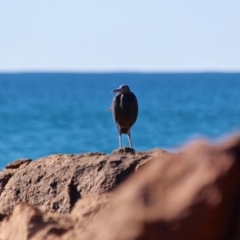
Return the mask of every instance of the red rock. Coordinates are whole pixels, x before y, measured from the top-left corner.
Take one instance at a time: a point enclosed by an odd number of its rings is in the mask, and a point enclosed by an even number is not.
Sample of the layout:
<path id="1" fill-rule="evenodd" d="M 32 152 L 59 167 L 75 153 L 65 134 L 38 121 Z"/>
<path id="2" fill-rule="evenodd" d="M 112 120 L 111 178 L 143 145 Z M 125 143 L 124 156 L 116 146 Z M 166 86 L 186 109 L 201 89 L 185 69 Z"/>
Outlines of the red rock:
<path id="1" fill-rule="evenodd" d="M 62 235 L 71 228 L 73 224 L 71 219 L 65 216 L 61 216 L 61 220 L 60 222 L 59 217 L 55 217 L 55 219 L 53 215 L 44 214 L 35 208 L 27 204 L 19 203 L 15 208 L 11 216 L 7 218 L 5 218 L 1 225 L 0 230 L 0 239 L 5 240 L 44 240 L 42 239 L 49 240 L 58 240 L 62 239 Z"/>
<path id="2" fill-rule="evenodd" d="M 0 228 L 0 239 L 17 240 L 40 240 L 46 239 L 69 240 L 159 240 L 180 240 L 184 239 L 205 240 L 235 240 L 239 239 L 240 211 L 240 137 L 236 137 L 216 146 L 201 141 L 187 146 L 178 154 L 157 154 L 134 160 L 140 163 L 144 163 L 136 173 L 109 194 L 100 194 L 89 195 L 76 203 L 70 215 L 58 215 L 54 216 L 42 212 L 28 205 L 21 204 L 15 208 L 13 214 L 9 217 L 4 219 Z M 113 159 L 108 161 L 109 165 L 117 171 L 119 166 L 123 163 Z M 133 163 L 133 155 L 126 156 L 126 164 Z M 91 157 L 95 157 L 95 164 L 100 167 L 95 155 Z"/>
<path id="3" fill-rule="evenodd" d="M 135 171 L 135 167 L 140 163 L 151 157 L 156 151 L 142 152 L 134 152 L 130 151 L 126 148 L 115 152 L 110 155 L 99 153 L 94 153 L 74 155 L 54 155 L 36 160 L 31 162 L 29 160 L 25 161 L 21 160 L 8 165 L 8 167 L 14 167 L 14 169 L 6 169 L 0 173 L 0 213 L 4 215 L 9 214 L 17 203 L 24 202 L 31 204 L 45 212 L 57 212 L 63 214 L 68 214 L 78 200 L 94 193 L 102 193 L 111 190 L 125 180 L 129 175 Z"/>
<path id="4" fill-rule="evenodd" d="M 239 217 L 240 177 L 240 138 L 236 138 L 218 146 L 210 146 L 203 142 L 192 144 L 184 149 L 182 153 L 174 156 L 166 156 L 161 159 L 157 158 L 141 169 L 138 173 L 117 189 L 114 193 L 117 197 L 110 207 L 97 219 L 88 227 L 82 237 L 82 239 L 89 240 L 101 240 L 105 239 L 118 240 L 157 240 L 155 239 L 174 240 L 190 239 L 199 240 L 207 240 L 234 239 L 239 233 L 237 226 L 237 221 Z"/>

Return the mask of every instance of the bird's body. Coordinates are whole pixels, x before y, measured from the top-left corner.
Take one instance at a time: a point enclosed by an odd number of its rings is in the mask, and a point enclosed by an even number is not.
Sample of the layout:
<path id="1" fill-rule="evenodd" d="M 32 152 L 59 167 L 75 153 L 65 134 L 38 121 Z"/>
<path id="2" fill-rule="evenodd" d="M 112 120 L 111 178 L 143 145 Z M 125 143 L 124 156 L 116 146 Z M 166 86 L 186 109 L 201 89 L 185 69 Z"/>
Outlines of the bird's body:
<path id="1" fill-rule="evenodd" d="M 138 104 L 137 99 L 134 93 L 132 93 L 127 85 L 121 85 L 119 88 L 113 91 L 118 93 L 114 98 L 112 104 L 112 109 L 113 117 L 118 129 L 119 137 L 119 144 L 121 148 L 122 146 L 122 142 L 121 135 L 123 134 L 127 134 L 130 146 L 132 149 L 131 134 L 131 128 L 136 121 L 137 120 L 138 110 Z"/>

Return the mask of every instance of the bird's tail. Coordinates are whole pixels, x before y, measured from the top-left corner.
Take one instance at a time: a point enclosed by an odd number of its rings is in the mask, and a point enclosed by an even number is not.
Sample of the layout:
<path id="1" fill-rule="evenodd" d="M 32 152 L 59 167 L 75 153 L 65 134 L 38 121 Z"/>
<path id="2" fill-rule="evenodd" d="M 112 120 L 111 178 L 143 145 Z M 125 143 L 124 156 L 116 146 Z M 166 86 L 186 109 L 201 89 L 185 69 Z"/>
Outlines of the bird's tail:
<path id="1" fill-rule="evenodd" d="M 130 130 L 130 128 L 121 128 L 120 126 L 120 134 L 128 134 Z"/>

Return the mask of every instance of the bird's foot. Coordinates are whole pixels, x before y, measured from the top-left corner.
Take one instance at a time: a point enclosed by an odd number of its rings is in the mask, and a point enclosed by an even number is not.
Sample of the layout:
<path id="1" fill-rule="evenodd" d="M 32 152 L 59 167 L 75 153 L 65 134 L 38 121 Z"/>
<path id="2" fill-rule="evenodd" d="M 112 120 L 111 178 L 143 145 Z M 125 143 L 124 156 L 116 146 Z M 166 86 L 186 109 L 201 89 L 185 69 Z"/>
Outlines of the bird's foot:
<path id="1" fill-rule="evenodd" d="M 123 147 L 121 148 L 120 148 L 116 150 L 113 151 L 113 153 L 119 153 L 123 154 L 124 153 L 128 153 L 135 154 L 135 150 L 133 148 L 127 147 Z"/>

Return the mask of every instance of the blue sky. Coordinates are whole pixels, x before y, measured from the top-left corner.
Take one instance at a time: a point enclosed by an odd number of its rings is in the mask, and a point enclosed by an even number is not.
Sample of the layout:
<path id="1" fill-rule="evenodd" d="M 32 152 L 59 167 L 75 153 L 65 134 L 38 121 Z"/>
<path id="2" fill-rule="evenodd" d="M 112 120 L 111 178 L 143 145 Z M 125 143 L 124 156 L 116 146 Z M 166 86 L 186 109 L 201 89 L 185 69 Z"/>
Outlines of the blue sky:
<path id="1" fill-rule="evenodd" d="M 123 0 L 119 1 L 109 0 L 94 1 L 90 0 L 86 1 L 44 0 L 39 1 L 27 0 L 15 1 L 9 0 L 0 2 L 0 71 L 83 71 L 87 72 L 116 71 L 171 71 L 240 71 L 240 0 L 208 0 L 194 1 L 186 0 L 178 1 L 170 0 L 166 1 L 154 0 Z"/>

